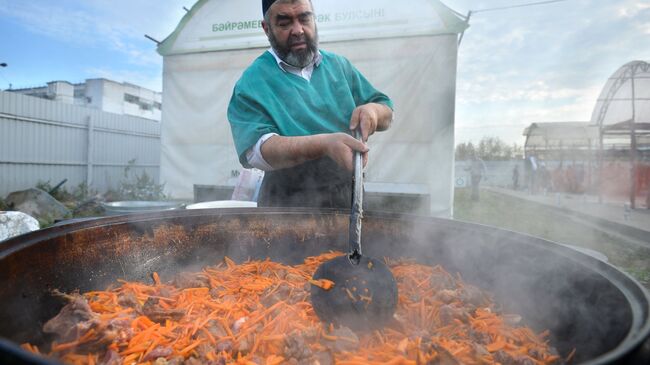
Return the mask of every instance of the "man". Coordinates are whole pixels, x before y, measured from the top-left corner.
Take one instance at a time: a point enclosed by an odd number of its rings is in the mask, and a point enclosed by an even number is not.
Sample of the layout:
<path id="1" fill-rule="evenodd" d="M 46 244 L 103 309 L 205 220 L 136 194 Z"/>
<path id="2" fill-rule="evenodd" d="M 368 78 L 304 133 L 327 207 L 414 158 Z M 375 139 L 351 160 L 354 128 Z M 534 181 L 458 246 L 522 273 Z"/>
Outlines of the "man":
<path id="1" fill-rule="evenodd" d="M 264 0 L 262 6 L 264 18 L 262 25 L 271 46 L 246 69 L 234 89 L 228 110 L 228 117 L 239 159 L 244 167 L 255 167 L 266 171 L 259 194 L 258 206 L 300 206 L 350 208 L 353 151 L 363 152 L 365 167 L 368 157 L 367 139 L 375 132 L 388 129 L 392 120 L 392 101 L 377 90 L 344 58 L 318 48 L 318 34 L 312 5 L 309 0 Z M 362 131 L 362 141 L 355 140 L 349 132 L 358 128 Z"/>
<path id="2" fill-rule="evenodd" d="M 470 172 L 471 184 L 472 191 L 471 192 L 471 200 L 475 201 L 479 201 L 479 184 L 482 179 L 486 174 L 487 170 L 483 160 L 479 158 L 476 154 L 472 154 L 470 165 L 465 170 Z"/>

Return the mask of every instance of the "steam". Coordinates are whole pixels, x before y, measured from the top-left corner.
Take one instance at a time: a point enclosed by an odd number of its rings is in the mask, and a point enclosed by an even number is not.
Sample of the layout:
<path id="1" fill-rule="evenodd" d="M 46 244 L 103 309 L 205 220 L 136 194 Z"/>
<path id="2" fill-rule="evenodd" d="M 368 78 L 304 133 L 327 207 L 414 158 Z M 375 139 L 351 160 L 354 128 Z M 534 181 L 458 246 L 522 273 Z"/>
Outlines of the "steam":
<path id="1" fill-rule="evenodd" d="M 408 238 L 417 244 L 416 257 L 428 264 L 439 264 L 452 273 L 458 272 L 466 282 L 491 292 L 504 313 L 522 315 L 524 324 L 539 332 L 550 330 L 552 344 L 564 355 L 568 354 L 574 347 L 578 349 L 578 359 L 590 359 L 616 346 L 626 336 L 628 329 L 625 324 L 632 315 L 631 308 L 621 304 L 626 301 L 618 290 L 598 268 L 604 264 L 596 259 L 554 243 L 504 230 L 442 220 L 432 228 L 426 229 L 420 224 L 415 224 Z"/>

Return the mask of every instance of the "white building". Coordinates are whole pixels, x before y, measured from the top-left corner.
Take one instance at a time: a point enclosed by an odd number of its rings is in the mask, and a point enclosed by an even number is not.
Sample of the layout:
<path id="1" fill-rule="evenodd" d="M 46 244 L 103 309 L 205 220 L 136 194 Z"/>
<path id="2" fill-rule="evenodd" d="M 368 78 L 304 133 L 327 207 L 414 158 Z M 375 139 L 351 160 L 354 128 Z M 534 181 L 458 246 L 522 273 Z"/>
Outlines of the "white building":
<path id="1" fill-rule="evenodd" d="M 121 83 L 100 78 L 97 79 L 87 79 L 84 83 L 72 84 L 66 81 L 56 81 L 48 82 L 47 86 L 21 89 L 4 90 L 10 92 L 14 92 L 55 101 L 98 109 L 107 112 L 161 121 L 161 111 L 162 93 L 125 82 Z"/>

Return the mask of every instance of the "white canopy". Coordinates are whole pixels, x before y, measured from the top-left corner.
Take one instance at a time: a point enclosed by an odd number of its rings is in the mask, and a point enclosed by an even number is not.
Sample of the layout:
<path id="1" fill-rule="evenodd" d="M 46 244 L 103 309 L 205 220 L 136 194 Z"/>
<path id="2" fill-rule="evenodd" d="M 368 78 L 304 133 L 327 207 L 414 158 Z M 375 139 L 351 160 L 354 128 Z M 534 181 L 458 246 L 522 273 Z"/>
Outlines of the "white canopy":
<path id="1" fill-rule="evenodd" d="M 454 114 L 458 34 L 468 27 L 463 18 L 436 0 L 410 0 L 408 4 L 385 0 L 313 0 L 322 48 L 345 56 L 379 89 L 391 97 L 395 104 L 395 119 L 390 130 L 373 136 L 370 143 L 371 153 L 366 175 L 367 191 L 428 195 L 432 215 L 451 216 L 453 189 Z M 159 53 L 164 56 L 161 179 L 174 198 L 192 199 L 193 185 L 234 185 L 234 177 L 241 168 L 237 159 L 226 114 L 227 107 L 234 85 L 245 68 L 269 46 L 261 26 L 261 0 L 199 0 L 181 21 L 177 28 L 159 47 Z"/>
<path id="2" fill-rule="evenodd" d="M 525 129 L 523 134 L 526 138 L 525 147 L 528 149 L 559 149 L 563 148 L 582 149 L 598 149 L 597 145 L 599 140 L 598 128 L 590 125 L 588 122 L 548 122 L 544 123 L 533 123 Z"/>
<path id="3" fill-rule="evenodd" d="M 543 123 L 533 123 L 524 130 L 523 134 L 526 138 L 524 147 L 526 155 L 548 160 L 561 159 L 568 155 L 575 157 L 580 153 L 584 157 L 588 157 L 593 151 L 597 151 L 599 147 L 599 128 L 588 123 L 590 122 L 545 122 Z"/>

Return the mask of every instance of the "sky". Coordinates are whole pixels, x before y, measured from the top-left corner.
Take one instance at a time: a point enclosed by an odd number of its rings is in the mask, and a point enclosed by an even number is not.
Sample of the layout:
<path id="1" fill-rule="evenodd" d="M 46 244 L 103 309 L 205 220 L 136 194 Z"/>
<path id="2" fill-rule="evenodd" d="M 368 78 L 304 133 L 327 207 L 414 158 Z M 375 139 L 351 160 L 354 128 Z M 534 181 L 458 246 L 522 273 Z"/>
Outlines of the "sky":
<path id="1" fill-rule="evenodd" d="M 539 0 L 442 0 L 446 5 L 462 14 L 473 13 L 459 49 L 456 106 L 456 142 L 477 142 L 484 137 L 497 137 L 508 143 L 523 144 L 522 129 L 534 122 L 589 121 L 596 101 L 606 81 L 619 67 L 633 60 L 650 61 L 650 0 L 568 0 L 539 5 L 492 11 L 483 10 L 543 1 Z M 191 8 L 194 0 L 0 0 L 0 63 L 7 63 L 8 67 L 0 68 L 0 89 L 40 86 L 50 81 L 61 80 L 77 83 L 89 78 L 104 78 L 132 83 L 160 91 L 162 87 L 162 57 L 157 54 L 155 43 L 145 38 L 144 33 L 161 41 L 173 31 L 184 14 L 183 7 Z"/>

